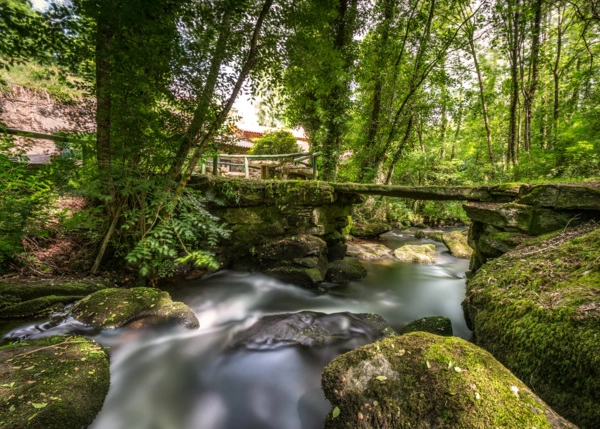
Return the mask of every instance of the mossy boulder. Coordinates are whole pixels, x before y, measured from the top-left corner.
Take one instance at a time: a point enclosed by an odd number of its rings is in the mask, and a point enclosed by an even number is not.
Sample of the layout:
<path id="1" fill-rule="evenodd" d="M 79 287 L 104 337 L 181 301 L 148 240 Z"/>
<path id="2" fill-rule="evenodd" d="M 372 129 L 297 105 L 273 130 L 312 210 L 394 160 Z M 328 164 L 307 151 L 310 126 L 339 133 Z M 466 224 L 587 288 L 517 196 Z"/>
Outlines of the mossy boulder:
<path id="1" fill-rule="evenodd" d="M 405 335 L 390 337 L 339 356 L 326 366 L 322 374 L 322 389 L 333 406 L 332 411 L 327 415 L 324 427 L 328 429 L 347 428 L 411 428 L 415 429 L 448 428 L 576 428 L 572 424 L 561 418 L 488 352 L 460 338 L 438 336 L 423 332 L 416 332 Z"/>
<path id="2" fill-rule="evenodd" d="M 442 233 L 442 240 L 444 244 L 449 250 L 452 255 L 458 258 L 465 259 L 469 259 L 473 253 L 473 249 L 470 248 L 467 241 L 467 231 L 450 231 L 452 232 Z"/>
<path id="3" fill-rule="evenodd" d="M 90 424 L 102 407 L 110 382 L 109 361 L 106 353 L 95 341 L 81 337 L 71 337 L 53 336 L 47 338 L 0 347 L 0 427 L 10 429 L 33 428 L 64 429 L 79 429 Z"/>
<path id="4" fill-rule="evenodd" d="M 391 249 L 386 246 L 382 244 L 376 243 L 369 243 L 349 242 L 348 245 L 347 256 L 365 260 L 373 260 L 391 257 Z"/>
<path id="5" fill-rule="evenodd" d="M 356 337 L 361 337 L 370 343 L 394 334 L 394 331 L 380 315 L 369 313 L 354 314 L 346 312 L 329 314 L 309 311 L 304 311 L 296 313 L 264 316 L 248 329 L 238 332 L 231 341 L 232 347 L 243 347 L 251 349 L 270 349 L 295 345 L 306 347 L 318 347 L 349 340 Z"/>
<path id="6" fill-rule="evenodd" d="M 491 225 L 504 231 L 511 232 L 520 232 L 532 235 L 538 235 L 564 228 L 568 225 L 574 226 L 583 222 L 589 216 L 581 214 L 576 217 L 573 212 L 514 203 L 469 203 L 462 206 L 470 219 L 487 225 Z"/>
<path id="7" fill-rule="evenodd" d="M 350 235 L 361 238 L 371 238 L 376 237 L 384 233 L 391 231 L 392 227 L 388 224 L 383 222 L 374 222 L 370 223 L 355 223 L 350 230 Z"/>
<path id="8" fill-rule="evenodd" d="M 366 277 L 367 272 L 363 265 L 358 260 L 349 258 L 344 258 L 346 259 L 336 261 L 329 263 L 325 279 L 326 281 L 336 283 L 346 283 Z"/>
<path id="9" fill-rule="evenodd" d="M 421 239 L 425 239 L 425 238 L 433 240 L 439 242 L 443 242 L 443 241 L 442 237 L 444 233 L 441 231 L 429 231 L 417 230 L 414 235 L 415 235 L 415 238 Z"/>
<path id="10" fill-rule="evenodd" d="M 0 282 L 0 318 L 7 319 L 26 317 L 32 317 L 46 314 L 51 311 L 59 309 L 82 298 L 91 293 L 110 287 L 106 280 L 63 281 L 59 280 L 43 280 L 15 279 L 10 281 Z"/>
<path id="11" fill-rule="evenodd" d="M 453 334 L 452 322 L 449 318 L 440 316 L 433 316 L 419 319 L 409 323 L 402 328 L 399 332 L 400 335 L 415 332 L 427 332 L 442 336 L 452 336 Z"/>
<path id="12" fill-rule="evenodd" d="M 101 329 L 111 329 L 121 327 L 132 321 L 150 316 L 154 320 L 164 323 L 174 321 L 183 326 L 190 329 L 195 329 L 199 327 L 199 323 L 196 317 L 189 307 L 180 302 L 173 302 L 168 293 L 157 289 L 140 287 L 128 289 L 108 289 L 99 291 L 87 296 L 75 304 L 70 311 L 70 315 L 82 322 Z"/>
<path id="13" fill-rule="evenodd" d="M 583 428 L 596 428 L 600 419 L 600 264 L 600 231 L 592 224 L 560 233 L 540 243 L 526 244 L 483 265 L 468 283 L 466 298 L 463 305 L 467 322 L 474 331 L 476 342 L 485 348 L 523 380 L 557 411 Z"/>
<path id="14" fill-rule="evenodd" d="M 435 246 L 432 244 L 426 244 L 424 245 L 405 245 L 395 250 L 394 254 L 397 259 L 403 262 L 419 263 L 428 264 L 435 264 Z"/>
<path id="15" fill-rule="evenodd" d="M 259 259 L 265 261 L 276 261 L 291 260 L 298 258 L 313 256 L 320 256 L 326 247 L 326 242 L 317 237 L 309 235 L 302 235 L 295 237 L 291 237 L 271 242 L 259 247 L 255 252 L 255 256 Z"/>

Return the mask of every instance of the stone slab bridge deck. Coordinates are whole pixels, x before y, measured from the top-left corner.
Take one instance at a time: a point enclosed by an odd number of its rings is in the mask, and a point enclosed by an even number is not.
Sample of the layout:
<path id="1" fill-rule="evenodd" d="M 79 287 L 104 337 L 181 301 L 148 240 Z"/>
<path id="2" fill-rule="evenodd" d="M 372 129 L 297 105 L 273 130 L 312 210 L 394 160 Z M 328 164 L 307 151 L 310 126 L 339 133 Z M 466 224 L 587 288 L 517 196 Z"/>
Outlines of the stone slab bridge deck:
<path id="1" fill-rule="evenodd" d="M 517 183 L 483 186 L 432 186 L 414 187 L 310 181 L 289 181 L 234 179 L 203 175 L 193 177 L 189 185 L 202 191 L 209 201 L 209 210 L 227 223 L 232 232 L 230 249 L 233 260 L 241 260 L 247 256 L 248 249 L 257 249 L 275 241 L 311 236 L 323 241 L 327 249 L 322 251 L 330 262 L 345 255 L 344 235 L 351 218 L 353 206 L 364 202 L 364 196 L 374 195 L 422 200 L 446 200 L 465 201 L 463 208 L 470 219 L 469 244 L 475 251 L 471 261 L 471 269 L 475 270 L 489 259 L 499 256 L 531 237 L 553 232 L 588 221 L 600 222 L 600 182 L 574 184 L 569 183 L 527 184 Z M 309 263 L 306 255 L 290 252 L 295 256 L 278 269 L 285 273 Z M 274 270 L 268 262 L 269 257 L 263 255 L 262 262 L 270 270 Z M 319 269 L 317 262 L 310 260 L 311 269 Z"/>

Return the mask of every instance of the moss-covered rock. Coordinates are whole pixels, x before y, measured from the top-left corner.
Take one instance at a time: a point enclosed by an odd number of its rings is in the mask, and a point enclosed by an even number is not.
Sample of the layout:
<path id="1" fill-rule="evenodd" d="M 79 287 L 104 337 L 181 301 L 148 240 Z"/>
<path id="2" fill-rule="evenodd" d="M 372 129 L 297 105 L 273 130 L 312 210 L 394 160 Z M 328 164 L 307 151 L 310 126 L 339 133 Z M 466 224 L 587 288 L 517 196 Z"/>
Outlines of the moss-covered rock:
<path id="1" fill-rule="evenodd" d="M 262 260 L 278 261 L 291 260 L 298 258 L 313 256 L 320 256 L 326 247 L 326 243 L 319 238 L 309 235 L 303 235 L 296 237 L 290 237 L 269 243 L 256 249 L 255 256 Z"/>
<path id="2" fill-rule="evenodd" d="M 442 233 L 442 240 L 452 255 L 458 258 L 465 259 L 469 259 L 473 253 L 473 249 L 470 248 L 467 242 L 467 231 L 450 231 L 452 232 Z"/>
<path id="3" fill-rule="evenodd" d="M 374 222 L 370 223 L 355 223 L 350 230 L 350 235 L 361 238 L 371 238 L 376 237 L 384 233 L 391 231 L 392 228 L 389 224 L 381 222 Z"/>
<path id="4" fill-rule="evenodd" d="M 64 280 L 52 279 L 48 280 L 12 279 L 14 280 L 0 282 L 0 309 L 10 306 L 39 298 L 54 296 L 65 297 L 77 296 L 82 297 L 103 289 L 110 287 L 106 280 Z"/>
<path id="5" fill-rule="evenodd" d="M 325 275 L 322 269 L 315 267 L 314 268 L 298 266 L 280 265 L 265 270 L 262 272 L 283 282 L 300 286 L 309 289 L 311 289 L 317 286 L 325 279 Z"/>
<path id="6" fill-rule="evenodd" d="M 363 265 L 357 260 L 349 258 L 344 258 L 346 259 L 336 261 L 329 263 L 325 279 L 327 281 L 335 283 L 345 283 L 366 277 L 367 272 Z"/>
<path id="7" fill-rule="evenodd" d="M 574 216 L 573 212 L 557 210 L 535 206 L 513 203 L 500 204 L 498 203 L 469 203 L 462 206 L 471 220 L 496 227 L 504 231 L 513 232 L 520 232 L 532 235 L 538 235 L 564 228 L 568 225 L 573 226 L 584 221 L 589 217 L 585 215 Z"/>
<path id="8" fill-rule="evenodd" d="M 238 332 L 231 341 L 232 347 L 238 347 L 242 346 L 251 349 L 270 349 L 294 345 L 298 345 L 306 347 L 319 347 L 348 340 L 354 337 L 365 337 L 369 343 L 396 334 L 382 317 L 376 314 L 368 313 L 355 314 L 346 312 L 329 314 L 307 311 L 296 313 L 264 316 L 248 329 Z"/>
<path id="9" fill-rule="evenodd" d="M 415 429 L 444 428 L 567 428 L 575 427 L 555 413 L 520 381 L 487 352 L 472 344 L 456 337 L 442 337 L 422 332 L 417 332 L 404 335 L 389 337 L 376 343 L 364 346 L 340 356 L 327 365 L 322 374 L 322 389 L 334 408 L 326 417 L 325 429 L 347 428 L 411 428 Z"/>
<path id="10" fill-rule="evenodd" d="M 419 319 L 409 323 L 400 330 L 398 334 L 405 334 L 413 332 L 427 332 L 442 336 L 452 336 L 453 334 L 452 322 L 449 318 L 440 316 L 432 316 Z"/>
<path id="11" fill-rule="evenodd" d="M 541 184 L 530 187 L 522 193 L 518 201 L 519 203 L 524 204 L 561 209 L 596 210 L 600 210 L 600 189 L 597 185 L 571 184 Z"/>
<path id="12" fill-rule="evenodd" d="M 467 320 L 474 331 L 477 343 L 487 349 L 533 389 L 556 410 L 583 428 L 596 428 L 600 418 L 600 268 L 600 230 L 592 230 L 595 226 L 588 225 L 561 233 L 540 243 L 527 244 L 483 265 L 468 284 L 466 297 L 463 306 Z"/>
<path id="13" fill-rule="evenodd" d="M 49 338 L 0 347 L 0 427 L 10 429 L 35 428 L 62 429 L 79 429 L 92 423 L 96 415 L 100 411 L 109 387 L 110 378 L 108 357 L 102 348 L 92 340 L 81 337 L 70 337 L 54 336 Z"/>
<path id="14" fill-rule="evenodd" d="M 134 320 L 146 317 L 150 317 L 163 323 L 173 321 L 190 329 L 195 329 L 199 327 L 199 323 L 193 312 L 184 304 L 180 302 L 173 302 L 168 293 L 157 289 L 140 287 L 129 289 L 108 289 L 96 292 L 84 298 L 75 304 L 70 311 L 71 315 L 81 322 L 103 329 L 109 329 L 121 327 Z"/>
<path id="15" fill-rule="evenodd" d="M 403 262 L 410 262 L 428 264 L 435 264 L 435 246 L 432 244 L 426 244 L 424 245 L 405 245 L 395 250 L 394 254 L 397 259 Z"/>
<path id="16" fill-rule="evenodd" d="M 374 243 L 369 243 L 349 242 L 348 245 L 347 256 L 365 260 L 373 260 L 391 257 L 391 249 L 386 246 L 382 244 Z"/>
<path id="17" fill-rule="evenodd" d="M 0 319 L 12 319 L 41 316 L 49 313 L 53 311 L 58 311 L 68 304 L 75 302 L 83 298 L 83 296 L 57 296 L 51 295 L 43 297 L 36 298 L 2 308 L 0 314 Z"/>

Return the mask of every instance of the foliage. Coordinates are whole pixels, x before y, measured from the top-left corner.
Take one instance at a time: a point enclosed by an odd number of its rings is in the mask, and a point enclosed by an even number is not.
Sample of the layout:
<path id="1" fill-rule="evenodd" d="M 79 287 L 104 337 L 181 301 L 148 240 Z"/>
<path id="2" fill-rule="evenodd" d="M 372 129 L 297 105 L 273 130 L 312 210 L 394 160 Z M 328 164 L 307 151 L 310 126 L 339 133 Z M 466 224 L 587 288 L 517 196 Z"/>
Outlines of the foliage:
<path id="1" fill-rule="evenodd" d="M 174 216 L 165 221 L 154 220 L 158 224 L 147 231 L 125 257 L 128 262 L 139 269 L 140 275 L 153 279 L 171 276 L 183 263 L 198 269 L 206 269 L 215 270 L 219 265 L 212 253 L 203 249 L 214 247 L 221 238 L 225 238 L 229 236 L 224 224 L 219 224 L 218 219 L 205 209 L 201 197 L 192 191 L 188 191 L 178 205 Z M 132 213 L 126 213 L 125 216 L 128 221 L 123 225 L 124 230 L 131 228 L 141 220 Z"/>
<path id="2" fill-rule="evenodd" d="M 291 132 L 283 130 L 277 130 L 264 133 L 263 137 L 252 140 L 254 144 L 250 152 L 252 154 L 258 155 L 267 154 L 286 154 L 297 153 L 298 151 L 297 139 Z"/>
<path id="3" fill-rule="evenodd" d="M 38 231 L 42 228 L 45 217 L 40 214 L 48 206 L 52 195 L 51 190 L 51 184 L 47 177 L 47 173 L 44 169 L 37 170 L 28 168 L 27 164 L 22 151 L 17 150 L 13 139 L 0 133 L 0 207 L 3 207 L 0 211 L 0 268 L 12 259 L 13 255 L 22 249 L 21 240 L 25 235 Z"/>
<path id="4" fill-rule="evenodd" d="M 79 82 L 76 78 L 63 73 L 61 69 L 56 66 L 43 65 L 35 62 L 23 62 L 12 67 L 7 70 L 0 70 L 0 80 L 10 85 L 16 85 L 39 91 L 45 91 L 51 95 L 60 103 L 73 103 L 81 99 L 83 95 L 83 91 L 77 87 Z"/>

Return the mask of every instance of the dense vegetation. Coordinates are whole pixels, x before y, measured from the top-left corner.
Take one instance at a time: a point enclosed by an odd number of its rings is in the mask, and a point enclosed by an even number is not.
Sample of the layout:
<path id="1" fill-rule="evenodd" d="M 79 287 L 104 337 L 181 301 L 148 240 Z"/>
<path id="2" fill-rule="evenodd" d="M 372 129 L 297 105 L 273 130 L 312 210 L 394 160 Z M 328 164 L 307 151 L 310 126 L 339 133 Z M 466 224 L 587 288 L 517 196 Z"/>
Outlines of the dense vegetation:
<path id="1" fill-rule="evenodd" d="M 53 182 L 53 192 L 77 192 L 92 202 L 81 217 L 88 222 L 76 232 L 94 240 L 96 257 L 90 271 L 96 272 L 107 254 L 118 257 L 149 279 L 172 274 L 177 262 L 203 267 L 214 265 L 211 255 L 203 250 L 228 233 L 203 208 L 201 198 L 186 187 L 201 159 L 216 152 L 218 143 L 231 138 L 232 104 L 241 93 L 253 93 L 269 101 L 271 118 L 304 127 L 315 150 L 322 152 L 320 171 L 321 179 L 414 185 L 461 184 L 523 180 L 582 180 L 600 174 L 600 93 L 597 85 L 600 17 L 597 0 L 486 0 L 367 1 L 363 0 L 198 0 L 126 0 L 50 2 L 47 11 L 35 11 L 26 0 L 0 1 L 0 65 L 14 74 L 18 70 L 30 80 L 52 80 L 53 93 L 73 97 L 83 93 L 96 98 L 96 134 L 94 143 L 72 143 L 85 162 L 81 168 L 73 164 L 41 179 L 23 167 L 10 165 L 19 174 L 2 173 L 1 205 L 13 207 L 15 215 L 0 215 L 0 264 L 7 264 L 19 249 L 19 241 L 55 196 L 49 195 L 45 180 Z M 389 219 L 409 220 L 415 211 L 427 216 L 461 218 L 458 206 L 374 201 L 372 207 L 386 212 Z M 9 140 L 3 137 L 1 162 L 7 165 Z M 16 83 L 25 81 L 1 75 L 0 80 Z M 76 89 L 61 92 L 54 87 L 59 84 Z"/>

